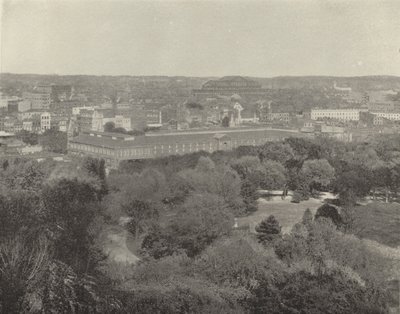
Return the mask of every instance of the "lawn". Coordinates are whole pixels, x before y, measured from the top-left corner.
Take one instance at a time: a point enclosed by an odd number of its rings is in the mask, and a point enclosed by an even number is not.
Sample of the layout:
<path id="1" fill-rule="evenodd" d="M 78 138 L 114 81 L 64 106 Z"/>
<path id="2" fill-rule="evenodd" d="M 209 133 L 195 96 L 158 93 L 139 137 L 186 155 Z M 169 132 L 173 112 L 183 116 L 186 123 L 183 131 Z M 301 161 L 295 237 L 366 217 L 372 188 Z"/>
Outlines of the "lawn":
<path id="1" fill-rule="evenodd" d="M 238 226 L 241 227 L 249 226 L 250 230 L 254 231 L 255 226 L 262 220 L 270 215 L 274 215 L 281 225 L 283 233 L 288 233 L 296 222 L 300 222 L 304 212 L 309 207 L 314 215 L 317 209 L 317 208 L 321 206 L 325 196 L 323 196 L 319 199 L 312 198 L 306 201 L 303 201 L 299 203 L 291 203 L 291 199 L 289 196 L 284 200 L 279 197 L 273 197 L 268 200 L 261 197 L 258 201 L 258 210 L 249 216 L 238 218 Z"/>
<path id="2" fill-rule="evenodd" d="M 356 213 L 356 223 L 355 227 L 356 233 L 359 237 L 374 240 L 382 244 L 393 247 L 397 247 L 400 246 L 400 203 L 389 203 L 373 202 L 366 205 L 355 207 Z"/>

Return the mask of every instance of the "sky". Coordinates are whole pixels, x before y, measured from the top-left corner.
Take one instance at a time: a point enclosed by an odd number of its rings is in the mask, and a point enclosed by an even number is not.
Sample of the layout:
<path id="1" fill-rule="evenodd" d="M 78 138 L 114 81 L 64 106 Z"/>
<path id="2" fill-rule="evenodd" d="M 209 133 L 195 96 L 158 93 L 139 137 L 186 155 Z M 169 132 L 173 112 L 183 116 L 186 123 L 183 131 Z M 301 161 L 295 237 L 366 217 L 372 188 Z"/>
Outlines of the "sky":
<path id="1" fill-rule="evenodd" d="M 400 75 L 400 0 L 366 0 L 331 0 L 199 1 L 150 1 L 86 0 L 1 0 L 1 49 L 0 60 L 1 72 L 71 75 L 76 74 L 101 75 L 138 75 L 205 76 L 241 75 L 260 77 L 318 75 L 342 76 L 385 75 Z"/>

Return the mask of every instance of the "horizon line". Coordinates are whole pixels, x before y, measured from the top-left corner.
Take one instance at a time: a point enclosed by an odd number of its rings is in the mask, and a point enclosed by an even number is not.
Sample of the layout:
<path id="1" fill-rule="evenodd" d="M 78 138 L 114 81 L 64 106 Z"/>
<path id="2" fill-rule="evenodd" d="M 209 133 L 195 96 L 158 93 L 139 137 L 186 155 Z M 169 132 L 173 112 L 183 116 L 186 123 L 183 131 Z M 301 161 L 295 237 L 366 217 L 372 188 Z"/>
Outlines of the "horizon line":
<path id="1" fill-rule="evenodd" d="M 148 74 L 142 74 L 138 75 L 128 74 L 70 74 L 48 73 L 28 73 L 8 72 L 4 72 L 0 71 L 0 75 L 4 74 L 19 75 L 26 75 L 49 76 L 85 76 L 108 77 L 174 77 L 197 78 L 211 78 L 234 77 L 246 77 L 260 79 L 288 78 L 303 78 L 308 77 L 312 78 L 317 77 L 321 77 L 330 78 L 328 77 L 337 78 L 351 78 L 374 77 L 387 77 L 400 78 L 400 73 L 399 75 L 391 74 L 373 74 L 353 76 L 339 75 L 341 76 L 335 75 L 311 74 L 309 75 L 288 75 L 266 76 L 255 76 L 249 75 L 231 74 L 218 76 L 214 75 L 206 76 L 199 76 L 195 75 L 191 76 L 187 75 L 176 75 Z"/>

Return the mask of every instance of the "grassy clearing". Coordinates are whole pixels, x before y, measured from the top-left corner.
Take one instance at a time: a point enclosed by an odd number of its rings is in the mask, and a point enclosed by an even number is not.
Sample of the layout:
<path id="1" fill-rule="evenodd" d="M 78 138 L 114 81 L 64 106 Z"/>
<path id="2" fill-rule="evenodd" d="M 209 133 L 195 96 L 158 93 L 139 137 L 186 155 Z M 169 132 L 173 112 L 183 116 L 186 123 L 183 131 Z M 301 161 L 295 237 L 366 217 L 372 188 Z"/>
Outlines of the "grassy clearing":
<path id="1" fill-rule="evenodd" d="M 258 200 L 258 211 L 251 215 L 250 216 L 238 218 L 238 226 L 241 227 L 249 226 L 251 231 L 253 231 L 256 225 L 262 220 L 270 215 L 274 215 L 281 225 L 283 233 L 289 233 L 294 224 L 300 221 L 305 210 L 309 208 L 314 215 L 317 209 L 317 208 L 323 204 L 323 198 L 317 199 L 310 199 L 306 201 L 302 201 L 301 203 L 291 203 L 291 198 L 287 197 L 284 201 L 279 197 L 273 197 L 269 200 L 261 199 Z"/>
<path id="2" fill-rule="evenodd" d="M 400 204 L 396 203 L 391 203 L 371 202 L 370 204 L 355 207 L 356 213 L 356 223 L 355 227 L 358 237 L 370 239 L 391 247 L 400 247 Z"/>

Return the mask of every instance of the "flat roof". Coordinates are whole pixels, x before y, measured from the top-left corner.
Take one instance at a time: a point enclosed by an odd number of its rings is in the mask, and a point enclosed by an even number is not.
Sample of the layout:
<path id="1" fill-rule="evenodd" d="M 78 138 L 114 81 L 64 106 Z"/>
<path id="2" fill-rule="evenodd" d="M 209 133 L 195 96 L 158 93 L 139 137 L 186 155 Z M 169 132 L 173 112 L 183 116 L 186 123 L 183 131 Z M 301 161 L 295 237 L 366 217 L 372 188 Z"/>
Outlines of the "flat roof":
<path id="1" fill-rule="evenodd" d="M 0 137 L 10 137 L 15 136 L 15 134 L 6 132 L 4 131 L 0 131 Z"/>
<path id="2" fill-rule="evenodd" d="M 223 130 L 213 131 L 182 132 L 166 133 L 157 133 L 135 136 L 133 140 L 128 140 L 124 139 L 125 134 L 120 134 L 121 136 L 115 133 L 93 132 L 89 131 L 80 134 L 70 140 L 71 143 L 84 144 L 102 147 L 117 148 L 141 147 L 151 145 L 156 145 L 160 144 L 165 145 L 172 145 L 178 143 L 191 143 L 195 142 L 202 143 L 207 143 L 211 141 L 215 141 L 225 135 L 234 140 L 251 140 L 258 137 L 263 136 L 267 137 L 281 135 L 299 134 L 300 132 L 297 130 L 273 129 L 269 128 L 261 128 L 255 129 L 250 129 Z M 97 136 L 90 136 L 90 132 L 96 135 Z"/>

